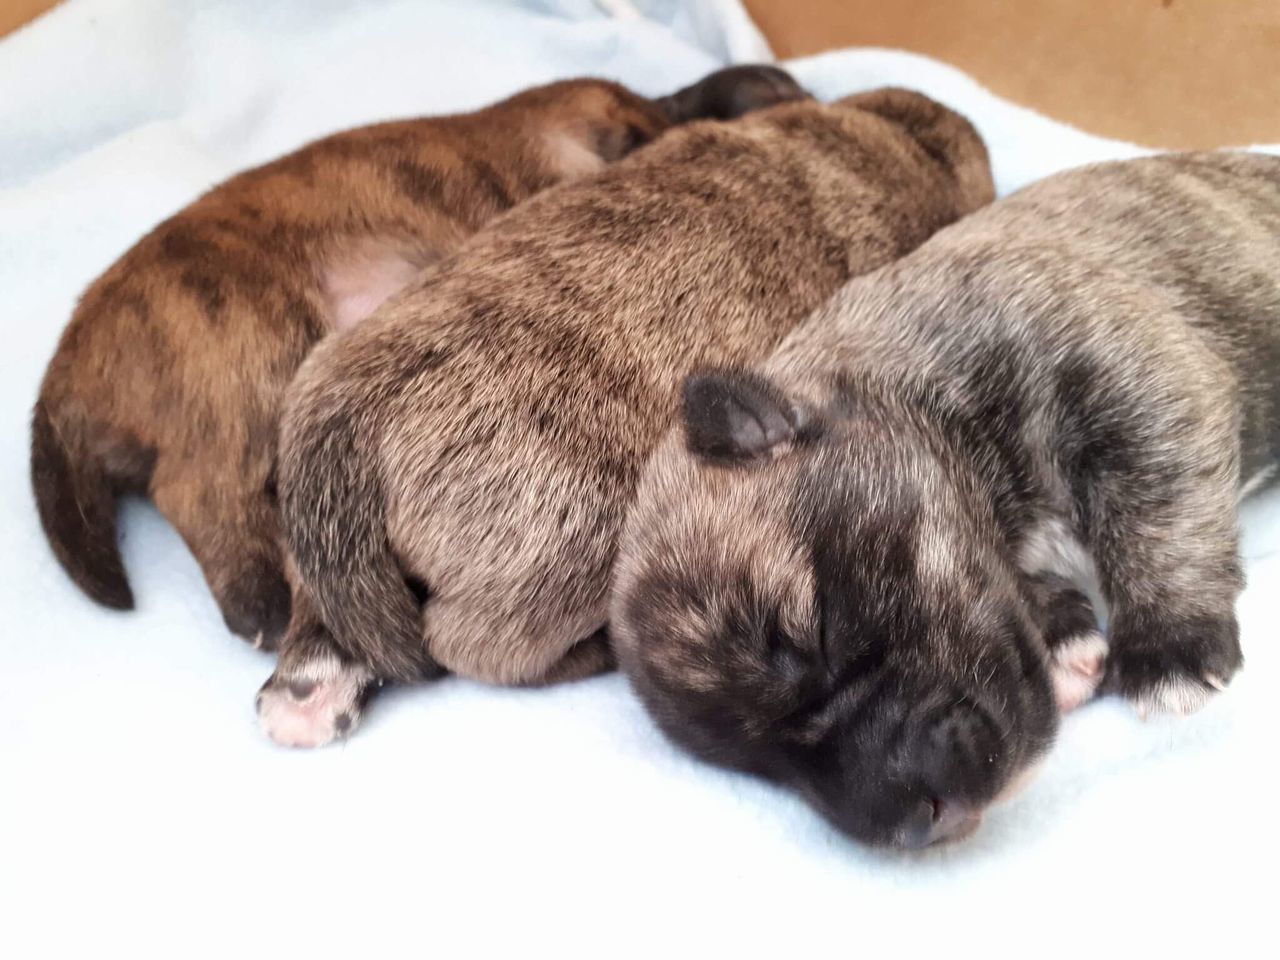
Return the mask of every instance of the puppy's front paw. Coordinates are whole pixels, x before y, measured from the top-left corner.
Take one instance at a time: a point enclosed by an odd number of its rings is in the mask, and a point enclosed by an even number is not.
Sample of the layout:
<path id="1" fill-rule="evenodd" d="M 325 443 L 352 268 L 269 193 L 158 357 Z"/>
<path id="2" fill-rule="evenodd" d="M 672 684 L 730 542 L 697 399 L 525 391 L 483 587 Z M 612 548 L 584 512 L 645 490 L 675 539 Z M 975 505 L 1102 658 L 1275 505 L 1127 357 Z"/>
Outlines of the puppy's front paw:
<path id="1" fill-rule="evenodd" d="M 1125 696 L 1144 719 L 1152 713 L 1168 713 L 1185 716 L 1198 710 L 1216 693 L 1223 691 L 1242 664 L 1235 617 L 1219 619 L 1201 619 L 1180 623 L 1155 623 L 1138 634 L 1117 623 L 1108 665 L 1107 686 Z"/>
<path id="2" fill-rule="evenodd" d="M 1109 647 L 1105 638 L 1096 629 L 1065 640 L 1052 651 L 1050 672 L 1058 709 L 1064 713 L 1074 710 L 1094 696 L 1103 680 Z"/>
<path id="3" fill-rule="evenodd" d="M 370 680 L 362 672 L 343 668 L 336 670 L 304 670 L 283 675 L 277 672 L 266 682 L 256 698 L 260 725 L 271 739 L 282 746 L 311 748 L 322 746 L 353 732 L 358 725 Z"/>

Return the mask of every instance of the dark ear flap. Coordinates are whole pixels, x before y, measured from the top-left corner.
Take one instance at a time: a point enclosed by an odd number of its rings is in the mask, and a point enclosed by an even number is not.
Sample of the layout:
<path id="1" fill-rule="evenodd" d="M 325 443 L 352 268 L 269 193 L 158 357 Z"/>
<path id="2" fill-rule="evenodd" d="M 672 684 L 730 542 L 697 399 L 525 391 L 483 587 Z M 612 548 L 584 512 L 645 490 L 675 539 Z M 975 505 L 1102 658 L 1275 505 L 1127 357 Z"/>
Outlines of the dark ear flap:
<path id="1" fill-rule="evenodd" d="M 691 453 L 711 461 L 726 463 L 743 462 L 768 455 L 794 439 L 803 422 L 801 411 L 772 383 L 758 374 L 734 371 L 711 371 L 692 374 L 684 383 L 683 413 L 687 447 Z"/>

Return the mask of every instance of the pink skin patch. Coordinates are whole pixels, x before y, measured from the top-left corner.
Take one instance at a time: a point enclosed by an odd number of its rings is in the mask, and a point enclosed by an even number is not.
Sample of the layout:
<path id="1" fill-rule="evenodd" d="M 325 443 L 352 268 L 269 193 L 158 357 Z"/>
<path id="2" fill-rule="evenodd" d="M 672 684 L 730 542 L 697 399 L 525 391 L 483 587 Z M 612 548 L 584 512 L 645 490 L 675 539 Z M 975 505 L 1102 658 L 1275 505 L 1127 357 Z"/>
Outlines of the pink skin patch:
<path id="1" fill-rule="evenodd" d="M 981 826 L 983 815 L 981 811 L 974 811 L 955 805 L 935 802 L 935 818 L 929 846 L 934 846 L 957 843 L 973 835 Z"/>
<path id="2" fill-rule="evenodd" d="M 323 288 L 333 329 L 340 331 L 356 326 L 371 314 L 384 302 L 404 288 L 423 271 L 428 264 L 425 260 L 412 258 L 401 249 L 376 241 L 366 241 L 357 244 L 331 259 L 323 274 Z"/>
<path id="3" fill-rule="evenodd" d="M 607 165 L 604 159 L 580 137 L 564 131 L 552 131 L 545 136 L 543 142 L 546 153 L 551 166 L 563 180 L 573 180 L 593 175 L 603 170 Z"/>
<path id="4" fill-rule="evenodd" d="M 1093 697 L 1104 676 L 1106 660 L 1109 649 L 1106 639 L 1100 633 L 1093 631 L 1072 638 L 1055 649 L 1051 659 L 1050 671 L 1056 700 L 1059 710 L 1064 713 L 1074 710 Z"/>
<path id="5" fill-rule="evenodd" d="M 362 671 L 325 663 L 309 665 L 301 672 L 286 679 L 274 675 L 259 693 L 257 706 L 260 725 L 271 739 L 281 746 L 305 748 L 319 747 L 350 734 L 360 721 L 361 695 L 371 679 Z"/>

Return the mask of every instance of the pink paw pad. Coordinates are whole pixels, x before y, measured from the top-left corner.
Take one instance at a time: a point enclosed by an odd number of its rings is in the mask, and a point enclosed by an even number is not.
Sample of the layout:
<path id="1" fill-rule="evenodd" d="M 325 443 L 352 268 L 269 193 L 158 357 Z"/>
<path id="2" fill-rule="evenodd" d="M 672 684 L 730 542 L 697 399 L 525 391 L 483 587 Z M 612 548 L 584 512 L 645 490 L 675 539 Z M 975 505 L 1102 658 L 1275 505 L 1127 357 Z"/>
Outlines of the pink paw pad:
<path id="1" fill-rule="evenodd" d="M 303 677 L 284 678 L 273 675 L 258 695 L 257 706 L 260 725 L 271 739 L 282 746 L 309 748 L 322 746 L 351 733 L 359 722 L 361 693 L 366 685 L 361 678 L 343 672 L 326 680 L 314 680 Z"/>
<path id="2" fill-rule="evenodd" d="M 1057 705 L 1063 713 L 1074 710 L 1093 697 L 1104 677 L 1106 660 L 1109 649 L 1106 639 L 1099 632 L 1090 632 L 1072 638 L 1057 647 L 1052 654 L 1050 671 Z"/>

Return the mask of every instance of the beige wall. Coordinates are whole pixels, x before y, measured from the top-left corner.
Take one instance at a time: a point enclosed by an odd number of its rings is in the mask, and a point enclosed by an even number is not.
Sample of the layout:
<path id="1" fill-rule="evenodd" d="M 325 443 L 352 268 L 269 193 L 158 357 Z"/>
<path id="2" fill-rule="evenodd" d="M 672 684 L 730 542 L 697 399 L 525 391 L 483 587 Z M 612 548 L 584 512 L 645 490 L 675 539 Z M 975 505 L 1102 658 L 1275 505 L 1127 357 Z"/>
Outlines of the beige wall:
<path id="1" fill-rule="evenodd" d="M 999 94 L 1096 133 L 1174 149 L 1280 141 L 1280 0 L 745 0 L 780 56 L 793 56 L 850 45 L 875 45 L 916 50 L 957 65 Z M 54 5 L 57 0 L 0 0 L 0 36 Z"/>
<path id="2" fill-rule="evenodd" d="M 0 0 L 0 36 L 7 34 L 56 4 L 59 0 Z"/>
<path id="3" fill-rule="evenodd" d="M 850 45 L 886 46 L 926 53 L 960 67 L 999 94 L 1096 133 L 1164 147 L 1200 147 L 1280 141 L 1280 0 L 745 0 L 780 56 L 800 55 Z"/>

